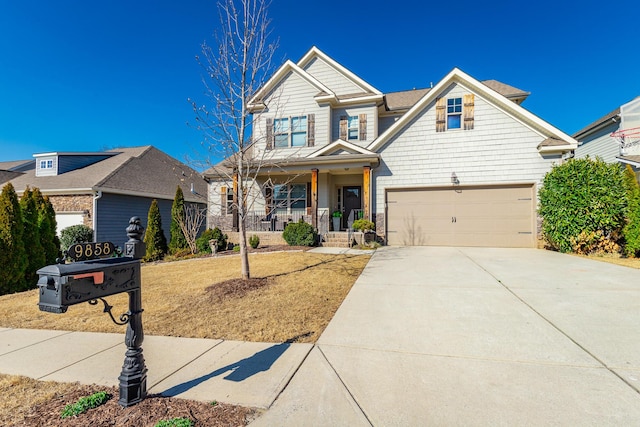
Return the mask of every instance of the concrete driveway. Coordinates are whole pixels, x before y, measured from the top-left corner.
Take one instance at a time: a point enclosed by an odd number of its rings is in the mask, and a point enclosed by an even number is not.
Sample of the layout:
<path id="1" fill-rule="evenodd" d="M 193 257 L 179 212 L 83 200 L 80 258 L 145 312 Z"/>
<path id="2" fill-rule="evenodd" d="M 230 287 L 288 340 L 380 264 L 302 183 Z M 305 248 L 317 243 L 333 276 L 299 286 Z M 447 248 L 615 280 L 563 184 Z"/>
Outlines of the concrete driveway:
<path id="1" fill-rule="evenodd" d="M 254 425 L 566 425 L 640 425 L 640 271 L 542 250 L 428 247 L 387 248 L 377 251 L 318 342 L 277 401 Z"/>

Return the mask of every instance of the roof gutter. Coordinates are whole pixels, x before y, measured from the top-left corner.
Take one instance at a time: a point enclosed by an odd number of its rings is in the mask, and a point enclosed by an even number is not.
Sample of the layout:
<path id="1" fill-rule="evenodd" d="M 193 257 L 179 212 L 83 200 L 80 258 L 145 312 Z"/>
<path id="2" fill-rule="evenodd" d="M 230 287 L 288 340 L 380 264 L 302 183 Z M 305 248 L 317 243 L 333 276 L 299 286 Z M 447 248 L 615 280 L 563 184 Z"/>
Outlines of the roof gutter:
<path id="1" fill-rule="evenodd" d="M 94 233 L 93 232 L 94 239 L 93 237 L 94 242 L 97 242 L 97 226 L 98 208 L 97 210 L 98 200 L 101 198 L 103 194 L 101 190 L 97 190 L 94 194 L 92 204 L 93 202 L 92 208 L 93 212 L 92 222 Z"/>

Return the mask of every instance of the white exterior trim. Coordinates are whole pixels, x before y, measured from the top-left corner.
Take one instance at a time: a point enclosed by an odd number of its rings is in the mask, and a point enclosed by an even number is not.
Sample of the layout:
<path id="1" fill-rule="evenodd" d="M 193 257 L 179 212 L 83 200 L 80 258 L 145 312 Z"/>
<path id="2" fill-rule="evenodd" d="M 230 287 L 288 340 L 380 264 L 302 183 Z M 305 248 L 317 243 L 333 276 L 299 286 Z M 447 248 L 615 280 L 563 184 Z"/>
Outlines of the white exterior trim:
<path id="1" fill-rule="evenodd" d="M 375 153 L 347 141 L 346 141 L 340 139 L 328 145 L 323 147 L 319 150 L 306 157 L 313 158 L 325 155 L 338 150 L 343 149 L 352 153 L 357 153 L 371 155 L 375 155 Z"/>
<path id="2" fill-rule="evenodd" d="M 327 100 L 336 100 L 336 95 L 331 90 L 315 78 L 288 59 L 251 99 L 248 103 L 249 110 L 258 109 L 262 106 L 259 100 L 281 80 L 285 77 L 288 72 L 292 72 L 298 75 L 312 85 L 317 88 L 319 92 L 324 92 L 328 95 L 317 98 L 327 98 Z"/>
<path id="3" fill-rule="evenodd" d="M 377 95 L 383 95 L 382 92 L 377 89 L 350 71 L 328 56 L 314 45 L 298 62 L 297 65 L 302 68 L 312 59 L 317 56 L 330 66 L 339 72 L 367 92 L 372 92 Z"/>
<path id="4" fill-rule="evenodd" d="M 483 97 L 486 101 L 493 104 L 502 111 L 513 118 L 544 136 L 552 136 L 567 142 L 568 149 L 575 149 L 578 142 L 568 135 L 539 118 L 525 109 L 457 68 L 455 68 L 441 80 L 429 91 L 410 109 L 388 129 L 366 148 L 374 152 L 380 148 L 412 120 L 445 89 L 453 83 L 457 83 L 469 89 Z"/>

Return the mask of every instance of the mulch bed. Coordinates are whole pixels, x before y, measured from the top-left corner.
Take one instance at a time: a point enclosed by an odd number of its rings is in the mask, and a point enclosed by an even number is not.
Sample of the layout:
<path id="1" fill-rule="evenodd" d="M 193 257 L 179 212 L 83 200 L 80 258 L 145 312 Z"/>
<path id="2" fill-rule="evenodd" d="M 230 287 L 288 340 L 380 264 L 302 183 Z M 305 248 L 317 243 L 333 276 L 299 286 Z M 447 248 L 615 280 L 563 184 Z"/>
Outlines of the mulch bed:
<path id="1" fill-rule="evenodd" d="M 169 398 L 156 395 L 151 395 L 139 403 L 127 408 L 122 408 L 118 403 L 118 390 L 114 387 L 89 386 L 77 384 L 70 384 L 67 392 L 63 395 L 58 395 L 45 403 L 37 405 L 27 410 L 25 418 L 15 424 L 7 423 L 11 426 L 55 426 L 74 427 L 97 426 L 153 426 L 161 420 L 169 420 L 175 418 L 187 418 L 191 420 L 194 426 L 245 426 L 259 415 L 255 410 L 238 406 L 219 403 L 213 404 L 176 398 Z M 65 406 L 77 402 L 80 398 L 92 395 L 99 391 L 104 391 L 113 396 L 107 403 L 74 417 L 61 419 L 61 413 Z"/>
<path id="2" fill-rule="evenodd" d="M 253 278 L 247 279 L 235 278 L 237 279 L 232 279 L 209 286 L 205 290 L 207 291 L 212 302 L 216 303 L 228 298 L 239 298 L 251 291 L 257 289 L 264 287 L 270 284 L 269 278 Z"/>

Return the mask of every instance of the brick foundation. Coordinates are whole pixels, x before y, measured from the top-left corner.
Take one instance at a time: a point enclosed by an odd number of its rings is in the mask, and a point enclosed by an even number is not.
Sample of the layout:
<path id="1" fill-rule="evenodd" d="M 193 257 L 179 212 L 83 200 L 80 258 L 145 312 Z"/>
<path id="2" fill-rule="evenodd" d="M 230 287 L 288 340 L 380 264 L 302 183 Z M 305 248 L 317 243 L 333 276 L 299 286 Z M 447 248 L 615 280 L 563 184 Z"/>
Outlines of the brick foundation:
<path id="1" fill-rule="evenodd" d="M 260 239 L 260 246 L 281 245 L 287 245 L 286 241 L 282 238 L 282 232 L 268 232 L 249 231 L 247 234 L 247 245 L 248 243 L 248 239 L 253 235 L 257 235 Z M 239 236 L 239 232 L 224 231 L 225 234 L 227 234 L 229 243 L 239 244 L 240 240 Z"/>

